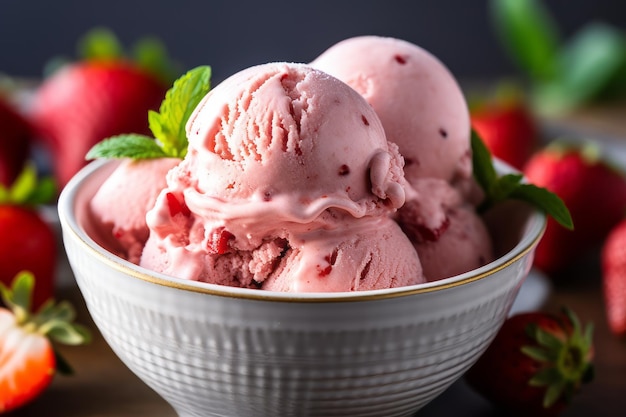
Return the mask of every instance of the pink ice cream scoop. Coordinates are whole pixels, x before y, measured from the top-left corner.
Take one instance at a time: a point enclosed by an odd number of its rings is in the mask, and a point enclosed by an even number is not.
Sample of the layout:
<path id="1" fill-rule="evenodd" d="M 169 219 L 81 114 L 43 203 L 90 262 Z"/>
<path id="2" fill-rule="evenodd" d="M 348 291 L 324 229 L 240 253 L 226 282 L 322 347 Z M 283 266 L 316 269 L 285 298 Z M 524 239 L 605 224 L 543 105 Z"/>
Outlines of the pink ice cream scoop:
<path id="1" fill-rule="evenodd" d="M 402 162 L 396 146 L 388 143 L 382 126 L 375 112 L 359 94 L 338 79 L 303 64 L 271 63 L 250 68 L 232 76 L 213 89 L 198 106 L 187 124 L 189 146 L 186 158 L 168 175 L 168 185 L 147 217 L 151 233 L 141 259 L 142 266 L 184 278 L 228 285 L 284 291 L 351 291 L 413 284 L 424 281 L 419 260 L 412 244 L 389 216 L 406 202 Z"/>
<path id="2" fill-rule="evenodd" d="M 397 212 L 396 219 L 415 245 L 428 280 L 439 279 L 467 271 L 483 265 L 493 259 L 491 238 L 468 198 L 474 198 L 470 138 L 470 120 L 467 105 L 461 89 L 450 71 L 433 55 L 416 45 L 399 39 L 373 36 L 363 36 L 344 40 L 331 47 L 314 60 L 311 65 L 341 79 L 361 94 L 372 106 L 380 118 L 389 141 L 396 143 L 405 160 L 404 172 L 407 181 L 406 204 Z"/>
<path id="3" fill-rule="evenodd" d="M 118 246 L 119 255 L 135 263 L 139 261 L 143 247 L 149 235 L 149 231 L 145 217 L 147 211 L 153 207 L 157 196 L 166 185 L 165 177 L 168 171 L 181 161 L 176 158 L 157 158 L 159 159 L 136 160 L 126 159 L 121 161 L 117 167 L 102 185 L 89 204 L 94 222 L 99 225 L 100 232 L 103 237 L 110 236 L 114 246 Z"/>
<path id="4" fill-rule="evenodd" d="M 491 237 L 481 217 L 476 213 L 473 205 L 463 199 L 463 194 L 447 182 L 439 179 L 421 179 L 416 181 L 410 191 L 411 196 L 404 206 L 397 212 L 396 219 L 413 243 L 417 251 L 427 280 L 432 281 L 457 275 L 482 266 L 494 259 Z"/>
<path id="5" fill-rule="evenodd" d="M 388 140 L 397 144 L 406 161 L 405 174 L 409 183 L 419 178 L 439 178 L 450 181 L 458 177 L 469 178 L 472 171 L 470 145 L 470 122 L 468 110 L 462 91 L 452 74 L 435 56 L 418 46 L 406 41 L 393 38 L 372 36 L 362 36 L 344 40 L 332 46 L 313 61 L 311 65 L 340 79 L 355 89 L 371 104 L 383 124 Z"/>

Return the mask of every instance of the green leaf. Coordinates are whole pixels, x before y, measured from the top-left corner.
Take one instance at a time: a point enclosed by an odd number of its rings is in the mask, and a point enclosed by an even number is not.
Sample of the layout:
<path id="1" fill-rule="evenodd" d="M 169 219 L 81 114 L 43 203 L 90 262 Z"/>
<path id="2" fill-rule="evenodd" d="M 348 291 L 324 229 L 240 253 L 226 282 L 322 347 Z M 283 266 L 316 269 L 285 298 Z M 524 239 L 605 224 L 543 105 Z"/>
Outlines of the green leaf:
<path id="1" fill-rule="evenodd" d="M 86 159 L 107 158 L 121 158 L 144 159 L 159 158 L 168 156 L 154 139 L 144 135 L 134 134 L 125 134 L 112 137 L 104 140 L 98 143 L 91 148 L 86 155 Z"/>
<path id="2" fill-rule="evenodd" d="M 496 32 L 505 49 L 513 60 L 535 81 L 544 81 L 552 79 L 557 73 L 558 66 L 557 59 L 557 54 L 560 47 L 560 43 L 557 25 L 548 11 L 540 0 L 490 0 L 490 10 Z"/>
<path id="3" fill-rule="evenodd" d="M 78 56 L 87 60 L 103 60 L 116 59 L 122 57 L 124 54 L 123 47 L 114 33 L 107 28 L 101 27 L 97 27 L 86 33 L 79 41 L 77 46 L 78 52 Z"/>
<path id="4" fill-rule="evenodd" d="M 145 37 L 134 43 L 132 50 L 132 56 L 137 64 L 146 71 L 156 75 L 166 85 L 172 84 L 179 72 L 172 60 L 169 56 L 166 48 L 160 40 L 154 37 Z"/>
<path id="5" fill-rule="evenodd" d="M 75 374 L 73 369 L 69 363 L 57 350 L 53 348 L 54 355 L 55 357 L 56 371 L 63 375 L 71 375 Z"/>
<path id="6" fill-rule="evenodd" d="M 561 225 L 569 230 L 573 230 L 574 226 L 571 215 L 567 207 L 560 197 L 544 188 L 538 187 L 532 184 L 521 184 L 511 193 L 510 197 L 530 203 L 550 216 Z"/>
<path id="7" fill-rule="evenodd" d="M 540 328 L 537 328 L 535 335 L 536 340 L 539 345 L 544 346 L 550 349 L 557 350 L 561 349 L 564 345 L 564 341 L 560 339 L 551 333 Z"/>
<path id="8" fill-rule="evenodd" d="M 37 206 L 49 203 L 53 201 L 57 194 L 58 189 L 55 181 L 53 177 L 45 177 L 39 179 L 35 185 L 35 187 L 25 200 L 24 203 L 31 206 Z"/>
<path id="9" fill-rule="evenodd" d="M 86 343 L 89 338 L 89 333 L 86 328 L 77 324 L 73 324 L 62 320 L 51 320 L 41 327 L 39 331 L 54 340 L 61 343 L 69 345 L 78 345 Z"/>
<path id="10" fill-rule="evenodd" d="M 548 367 L 540 370 L 528 381 L 529 385 L 536 387 L 547 386 L 558 384 L 562 379 L 561 375 L 556 368 L 552 367 Z"/>
<path id="11" fill-rule="evenodd" d="M 524 354 L 539 362 L 549 362 L 554 359 L 554 355 L 551 355 L 549 351 L 545 349 L 539 347 L 531 346 L 523 346 L 521 349 Z"/>
<path id="12" fill-rule="evenodd" d="M 557 383 L 547 386 L 546 392 L 543 399 L 543 404 L 542 404 L 544 408 L 548 408 L 555 404 L 560 397 L 563 393 L 566 386 L 566 382 L 561 381 Z"/>
<path id="13" fill-rule="evenodd" d="M 600 23 L 594 23 L 585 26 L 561 51 L 559 57 L 559 76 L 547 83 L 538 84 L 534 93 L 536 104 L 545 112 L 562 112 L 593 100 L 600 96 L 617 77 L 618 73 L 624 71 L 626 63 L 626 41 L 624 33 L 608 25 Z"/>
<path id="14" fill-rule="evenodd" d="M 491 153 L 478 133 L 472 129 L 471 134 L 471 144 L 472 152 L 473 172 L 474 176 L 479 185 L 487 192 L 490 190 L 497 181 L 498 176 L 493 164 Z"/>
<path id="15" fill-rule="evenodd" d="M 52 177 L 38 178 L 35 165 L 33 164 L 27 164 L 11 186 L 10 188 L 0 187 L 0 203 L 12 204 L 30 206 L 35 206 L 51 202 L 57 194 L 57 189 L 56 184 Z"/>
<path id="16" fill-rule="evenodd" d="M 23 309 L 26 314 L 29 312 L 32 300 L 32 294 L 35 283 L 34 275 L 30 272 L 25 271 L 18 274 L 12 284 L 12 300 L 14 307 Z M 17 311 L 15 316 L 18 316 Z"/>
<path id="17" fill-rule="evenodd" d="M 167 92 L 158 112 L 150 112 L 148 118 L 150 128 L 158 142 L 160 142 L 166 154 L 172 157 L 183 158 L 186 154 L 188 143 L 185 129 L 188 118 L 199 103 L 210 90 L 211 68 L 207 66 L 200 66 L 191 70 L 175 81 L 173 87 Z"/>

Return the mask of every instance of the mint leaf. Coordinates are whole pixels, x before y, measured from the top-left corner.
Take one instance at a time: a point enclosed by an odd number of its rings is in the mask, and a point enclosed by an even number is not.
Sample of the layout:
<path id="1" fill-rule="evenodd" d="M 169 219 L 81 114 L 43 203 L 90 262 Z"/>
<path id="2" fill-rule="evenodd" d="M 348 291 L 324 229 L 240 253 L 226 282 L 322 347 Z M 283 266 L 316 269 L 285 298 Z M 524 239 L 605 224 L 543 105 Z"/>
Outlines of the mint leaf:
<path id="1" fill-rule="evenodd" d="M 155 142 L 153 138 L 144 135 L 134 134 L 123 134 L 106 139 L 98 143 L 87 152 L 86 159 L 109 158 L 120 158 L 147 159 L 160 158 L 168 156 L 160 146 Z"/>
<path id="2" fill-rule="evenodd" d="M 189 71 L 176 81 L 171 89 L 167 92 L 164 100 L 161 105 L 158 113 L 153 111 L 149 112 L 148 119 L 150 128 L 156 139 L 161 145 L 168 156 L 183 158 L 186 154 L 188 145 L 185 128 L 188 118 L 199 103 L 210 90 L 211 67 L 207 66 L 201 66 Z"/>
<path id="3" fill-rule="evenodd" d="M 564 202 L 555 194 L 549 191 L 544 188 L 538 187 L 532 184 L 520 184 L 511 194 L 511 198 L 522 200 L 530 203 L 548 214 L 561 225 L 569 230 L 573 230 L 574 226 L 572 217 Z"/>
<path id="4" fill-rule="evenodd" d="M 478 183 L 485 191 L 490 190 L 497 181 L 497 173 L 493 165 L 491 153 L 477 132 L 472 129 L 471 134 L 471 141 L 474 177 Z"/>
<path id="5" fill-rule="evenodd" d="M 185 128 L 188 118 L 202 99 L 210 90 L 211 67 L 207 66 L 200 66 L 189 71 L 177 80 L 167 92 L 158 112 L 148 111 L 148 123 L 155 138 L 133 133 L 120 135 L 108 138 L 92 147 L 86 155 L 86 159 L 107 158 L 121 158 L 146 159 L 167 157 L 182 158 L 186 155 L 188 144 Z"/>
<path id="6" fill-rule="evenodd" d="M 499 39 L 513 60 L 535 81 L 543 81 L 552 79 L 556 74 L 558 70 L 557 54 L 560 47 L 560 41 L 556 23 L 546 8 L 540 0 L 490 0 L 492 19 Z"/>
<path id="7" fill-rule="evenodd" d="M 503 201 L 510 199 L 515 199 L 527 202 L 544 212 L 564 227 L 568 229 L 573 229 L 573 221 L 570 213 L 563 201 L 555 194 L 544 188 L 538 187 L 532 184 L 523 183 L 523 175 L 519 173 L 511 173 L 499 176 L 493 165 L 493 161 L 491 153 L 478 133 L 472 129 L 471 136 L 471 144 L 472 148 L 474 177 L 485 193 L 485 198 L 478 208 L 480 213 Z"/>

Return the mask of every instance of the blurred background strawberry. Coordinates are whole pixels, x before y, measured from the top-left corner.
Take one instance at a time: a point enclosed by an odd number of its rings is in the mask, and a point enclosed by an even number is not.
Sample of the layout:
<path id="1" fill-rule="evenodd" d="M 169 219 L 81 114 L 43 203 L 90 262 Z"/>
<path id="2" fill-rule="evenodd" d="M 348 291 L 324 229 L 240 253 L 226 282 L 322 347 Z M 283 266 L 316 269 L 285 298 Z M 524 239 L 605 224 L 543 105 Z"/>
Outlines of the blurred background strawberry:
<path id="1" fill-rule="evenodd" d="M 149 110 L 157 110 L 173 80 L 178 75 L 168 58 L 163 47 L 154 39 L 146 39 L 136 44 L 132 56 L 127 55 L 113 33 L 105 29 L 93 29 L 79 43 L 81 60 L 57 63 L 58 68 L 44 80 L 35 93 L 32 105 L 32 118 L 44 145 L 50 154 L 52 168 L 60 188 L 81 168 L 86 164 L 85 155 L 90 148 L 104 138 L 119 134 L 132 132 L 150 134 L 146 115 Z"/>

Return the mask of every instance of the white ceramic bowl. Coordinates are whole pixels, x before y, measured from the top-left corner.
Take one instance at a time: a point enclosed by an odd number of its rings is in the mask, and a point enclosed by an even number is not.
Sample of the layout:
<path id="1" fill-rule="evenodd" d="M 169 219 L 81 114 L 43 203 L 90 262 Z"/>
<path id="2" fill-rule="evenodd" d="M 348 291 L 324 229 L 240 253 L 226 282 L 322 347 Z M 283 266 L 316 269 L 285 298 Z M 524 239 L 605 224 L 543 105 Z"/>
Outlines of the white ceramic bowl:
<path id="1" fill-rule="evenodd" d="M 111 347 L 127 366 L 175 408 L 179 416 L 410 416 L 443 391 L 463 374 L 486 348 L 503 322 L 531 266 L 534 250 L 545 228 L 546 216 L 520 205 L 505 207 L 490 216 L 495 242 L 505 253 L 491 264 L 466 274 L 436 282 L 395 289 L 333 294 L 289 294 L 232 288 L 180 280 L 143 269 L 113 255 L 94 242 L 86 204 L 113 167 L 112 163 L 94 162 L 80 172 L 63 190 L 59 203 L 59 212 L 65 247 L 76 279 L 94 321 Z"/>

